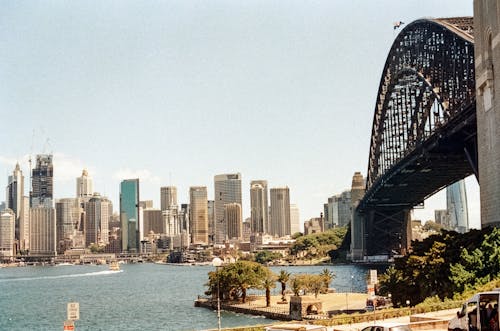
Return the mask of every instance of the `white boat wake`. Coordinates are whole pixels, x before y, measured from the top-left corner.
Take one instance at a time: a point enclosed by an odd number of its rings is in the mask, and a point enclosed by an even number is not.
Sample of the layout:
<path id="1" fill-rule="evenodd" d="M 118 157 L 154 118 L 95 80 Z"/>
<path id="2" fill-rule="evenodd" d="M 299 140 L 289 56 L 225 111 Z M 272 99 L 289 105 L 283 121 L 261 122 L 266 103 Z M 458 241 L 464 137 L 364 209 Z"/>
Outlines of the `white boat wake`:
<path id="1" fill-rule="evenodd" d="M 71 278 L 80 277 L 98 276 L 116 274 L 122 272 L 123 272 L 123 270 L 113 271 L 109 270 L 106 270 L 102 271 L 93 272 L 78 274 L 58 275 L 50 276 L 30 277 L 14 278 L 4 279 L 0 279 L 0 284 L 1 282 L 20 281 L 36 280 L 51 279 Z"/>

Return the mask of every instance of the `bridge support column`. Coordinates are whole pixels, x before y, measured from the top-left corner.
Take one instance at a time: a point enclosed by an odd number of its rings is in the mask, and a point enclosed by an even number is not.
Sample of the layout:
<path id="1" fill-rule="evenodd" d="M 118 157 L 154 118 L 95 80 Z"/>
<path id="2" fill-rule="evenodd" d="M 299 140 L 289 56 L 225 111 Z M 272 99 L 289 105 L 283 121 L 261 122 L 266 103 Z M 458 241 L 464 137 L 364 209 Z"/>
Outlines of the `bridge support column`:
<path id="1" fill-rule="evenodd" d="M 365 253 L 365 215 L 358 212 L 357 209 L 354 209 L 351 224 L 351 242 L 350 253 L 352 261 L 356 261 L 363 260 Z"/>
<path id="2" fill-rule="evenodd" d="M 366 255 L 370 256 L 379 255 L 386 255 L 389 257 L 395 255 L 404 254 L 410 246 L 411 242 L 411 216 L 410 209 L 380 207 L 365 211 L 366 219 Z"/>

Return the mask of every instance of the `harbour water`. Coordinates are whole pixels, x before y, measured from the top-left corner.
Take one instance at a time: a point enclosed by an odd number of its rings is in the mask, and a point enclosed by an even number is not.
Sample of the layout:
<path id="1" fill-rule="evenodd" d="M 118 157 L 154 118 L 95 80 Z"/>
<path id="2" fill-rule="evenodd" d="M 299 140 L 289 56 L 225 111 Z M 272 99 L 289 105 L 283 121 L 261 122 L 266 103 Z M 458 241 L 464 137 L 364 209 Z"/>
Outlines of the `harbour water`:
<path id="1" fill-rule="evenodd" d="M 214 268 L 210 266 L 182 266 L 151 264 L 123 264 L 120 271 L 110 271 L 107 266 L 84 265 L 66 266 L 33 266 L 13 268 L 0 268 L 0 330 L 62 330 L 66 314 L 66 306 L 68 302 L 80 302 L 80 320 L 75 322 L 75 330 L 203 330 L 217 327 L 217 317 L 215 312 L 193 306 L 194 300 L 206 290 L 207 273 Z M 282 269 L 286 269 L 291 273 L 318 273 L 326 267 L 337 275 L 330 285 L 340 291 L 364 291 L 368 269 L 361 266 L 345 266 L 319 266 L 277 267 L 272 270 L 278 272 Z M 272 322 L 264 318 L 222 312 L 222 327 L 262 324 Z M 279 291 L 279 286 L 274 290 Z"/>

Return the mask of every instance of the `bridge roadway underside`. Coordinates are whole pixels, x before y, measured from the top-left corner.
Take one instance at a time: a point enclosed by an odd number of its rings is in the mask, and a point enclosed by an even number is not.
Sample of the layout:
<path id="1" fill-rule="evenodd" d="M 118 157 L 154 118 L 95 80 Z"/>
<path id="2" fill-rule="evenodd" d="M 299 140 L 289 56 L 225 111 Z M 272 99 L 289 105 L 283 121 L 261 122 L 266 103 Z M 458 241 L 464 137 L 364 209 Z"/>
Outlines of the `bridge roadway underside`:
<path id="1" fill-rule="evenodd" d="M 357 211 L 364 222 L 364 241 L 363 245 L 366 255 L 391 254 L 404 252 L 411 240 L 410 211 L 414 206 L 420 204 L 428 197 L 449 185 L 472 174 L 478 176 L 477 169 L 477 135 L 475 105 L 470 105 L 458 114 L 422 144 L 414 149 L 373 184 L 368 190 L 358 206 Z"/>

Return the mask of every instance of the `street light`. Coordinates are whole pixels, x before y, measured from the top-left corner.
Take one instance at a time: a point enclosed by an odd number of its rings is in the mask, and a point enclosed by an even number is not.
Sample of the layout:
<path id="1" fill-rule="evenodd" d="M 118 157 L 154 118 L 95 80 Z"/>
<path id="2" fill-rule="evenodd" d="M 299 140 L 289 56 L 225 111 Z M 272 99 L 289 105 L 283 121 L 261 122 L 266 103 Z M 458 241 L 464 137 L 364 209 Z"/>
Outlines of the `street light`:
<path id="1" fill-rule="evenodd" d="M 220 305 L 220 280 L 218 272 L 219 271 L 219 267 L 222 266 L 222 261 L 220 258 L 216 257 L 212 260 L 212 265 L 216 268 L 217 282 L 217 310 L 218 326 L 218 330 L 220 331 L 221 329 L 221 324 Z"/>

